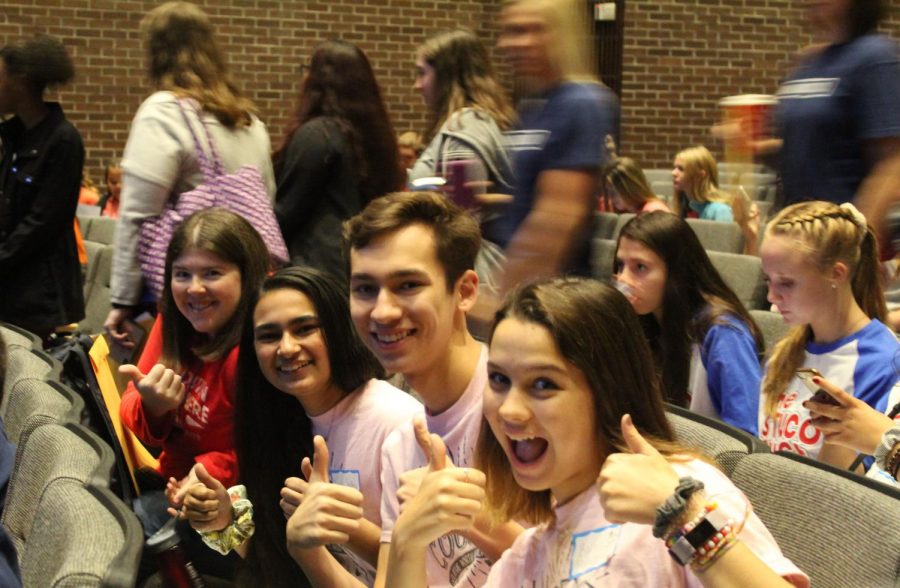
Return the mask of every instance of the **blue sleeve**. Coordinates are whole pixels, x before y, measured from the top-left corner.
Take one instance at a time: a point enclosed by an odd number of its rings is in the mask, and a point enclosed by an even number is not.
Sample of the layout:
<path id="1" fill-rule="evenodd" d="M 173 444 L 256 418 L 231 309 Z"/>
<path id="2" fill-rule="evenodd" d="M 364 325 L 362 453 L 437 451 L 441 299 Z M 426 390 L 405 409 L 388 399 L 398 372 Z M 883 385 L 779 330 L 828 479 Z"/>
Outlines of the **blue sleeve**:
<path id="1" fill-rule="evenodd" d="M 707 333 L 700 348 L 701 359 L 707 373 L 707 384 L 711 400 L 722 421 L 744 430 L 755 436 L 758 434 L 758 411 L 760 395 L 761 371 L 754 339 L 744 322 L 728 317 L 728 324 L 714 324 Z"/>
<path id="2" fill-rule="evenodd" d="M 874 336 L 860 339 L 858 349 L 859 356 L 854 371 L 854 396 L 862 400 L 875 409 L 882 413 L 886 413 L 888 398 L 897 379 L 897 375 L 893 366 L 894 356 L 900 352 L 900 347 L 895 336 L 884 326 Z"/>
<path id="3" fill-rule="evenodd" d="M 709 206 L 710 214 L 710 220 L 725 222 L 734 222 L 733 213 L 731 207 L 727 204 L 719 202 L 715 202 Z"/>
<path id="4" fill-rule="evenodd" d="M 552 124 L 551 135 L 543 155 L 542 169 L 597 169 L 604 163 L 605 153 L 605 139 L 608 134 L 617 138 L 618 116 L 618 105 L 613 94 L 602 87 L 579 85 L 572 88 L 555 107 L 555 120 Z"/>
<path id="5" fill-rule="evenodd" d="M 900 64 L 896 44 L 891 40 L 879 35 L 873 38 L 870 48 L 871 56 L 867 58 L 865 66 L 860 69 L 855 85 L 856 97 L 859 102 L 858 116 L 859 134 L 864 138 L 869 139 L 900 136 Z"/>

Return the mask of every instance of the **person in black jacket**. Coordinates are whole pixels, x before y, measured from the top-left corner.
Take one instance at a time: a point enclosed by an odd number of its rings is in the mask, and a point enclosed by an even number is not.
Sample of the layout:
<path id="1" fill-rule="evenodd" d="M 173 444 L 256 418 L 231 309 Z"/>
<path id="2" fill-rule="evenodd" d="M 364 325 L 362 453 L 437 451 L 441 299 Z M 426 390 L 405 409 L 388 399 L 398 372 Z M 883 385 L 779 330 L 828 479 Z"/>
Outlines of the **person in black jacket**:
<path id="1" fill-rule="evenodd" d="M 277 184 L 275 212 L 294 265 L 316 267 L 346 282 L 348 270 L 342 242 L 342 223 L 362 210 L 372 199 L 400 189 L 405 181 L 399 163 L 397 140 L 368 58 L 358 47 L 340 40 L 322 42 L 314 50 L 302 81 L 297 106 L 287 127 L 284 139 L 273 155 Z"/>
<path id="2" fill-rule="evenodd" d="M 0 125 L 0 250 L 0 320 L 18 325 L 46 339 L 58 326 L 81 320 L 85 316 L 80 267 L 73 228 L 84 161 L 84 149 L 79 132 L 67 121 L 59 104 L 42 100 L 46 86 L 64 84 L 74 76 L 74 66 L 63 45 L 52 37 L 40 36 L 19 45 L 8 45 L 0 51 L 0 113 L 15 115 Z"/>

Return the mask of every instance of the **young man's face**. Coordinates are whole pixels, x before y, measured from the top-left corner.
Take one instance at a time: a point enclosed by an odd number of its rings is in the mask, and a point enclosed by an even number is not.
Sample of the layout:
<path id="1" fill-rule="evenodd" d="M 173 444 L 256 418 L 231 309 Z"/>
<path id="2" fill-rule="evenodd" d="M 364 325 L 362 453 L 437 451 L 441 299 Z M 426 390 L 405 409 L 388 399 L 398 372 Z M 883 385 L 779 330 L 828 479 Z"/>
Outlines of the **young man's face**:
<path id="1" fill-rule="evenodd" d="M 433 230 L 424 224 L 413 224 L 375 238 L 366 247 L 351 250 L 350 308 L 352 317 L 359 335 L 388 372 L 400 373 L 407 377 L 430 370 L 448 355 L 455 329 L 465 329 L 464 314 L 475 294 L 465 295 L 467 280 L 472 281 L 475 272 L 466 272 L 449 291 L 444 268 L 437 257 Z"/>

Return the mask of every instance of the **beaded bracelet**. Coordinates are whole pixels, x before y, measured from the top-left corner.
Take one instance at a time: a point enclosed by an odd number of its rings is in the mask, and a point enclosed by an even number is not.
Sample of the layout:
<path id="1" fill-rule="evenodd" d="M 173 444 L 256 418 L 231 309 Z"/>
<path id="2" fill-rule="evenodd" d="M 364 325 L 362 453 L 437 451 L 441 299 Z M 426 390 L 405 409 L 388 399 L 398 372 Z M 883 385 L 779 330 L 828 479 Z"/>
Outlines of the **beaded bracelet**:
<path id="1" fill-rule="evenodd" d="M 254 534 L 255 526 L 253 519 L 253 505 L 246 496 L 246 488 L 242 484 L 228 488 L 228 493 L 231 500 L 232 514 L 232 523 L 223 529 L 216 531 L 198 531 L 204 543 L 212 549 L 223 555 L 226 555 L 245 542 Z"/>
<path id="2" fill-rule="evenodd" d="M 667 538 L 665 542 L 671 556 L 681 565 L 690 565 L 697 570 L 701 570 L 712 562 L 722 550 L 728 547 L 734 540 L 736 536 L 733 520 L 725 518 L 725 514 L 718 510 L 718 502 L 711 501 L 701 509 L 700 513 L 680 529 Z"/>
<path id="3" fill-rule="evenodd" d="M 718 533 L 697 550 L 697 553 L 694 559 L 690 564 L 693 571 L 700 572 L 704 570 L 733 545 L 736 541 L 736 536 L 731 522 L 721 529 Z"/>

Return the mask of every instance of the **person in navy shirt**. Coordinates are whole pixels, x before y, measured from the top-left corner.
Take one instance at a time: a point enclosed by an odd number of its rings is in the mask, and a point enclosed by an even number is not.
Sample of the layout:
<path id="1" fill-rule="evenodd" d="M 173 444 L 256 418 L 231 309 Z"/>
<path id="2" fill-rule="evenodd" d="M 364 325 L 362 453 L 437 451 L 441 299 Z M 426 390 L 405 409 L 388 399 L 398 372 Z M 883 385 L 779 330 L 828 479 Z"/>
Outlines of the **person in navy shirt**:
<path id="1" fill-rule="evenodd" d="M 784 191 L 784 205 L 815 199 L 839 203 L 852 201 L 871 219 L 880 218 L 886 206 L 900 188 L 900 64 L 897 43 L 889 37 L 874 33 L 886 10 L 882 0 L 830 0 L 809 5 L 807 17 L 822 45 L 805 51 L 778 91 L 779 105 L 776 111 L 776 125 L 782 140 L 767 144 L 780 148 L 780 168 Z"/>
<path id="2" fill-rule="evenodd" d="M 583 7 L 567 0 L 540 1 L 518 0 L 507 5 L 503 12 L 499 47 L 506 55 L 517 78 L 530 95 L 519 104 L 519 125 L 507 135 L 507 147 L 511 154 L 516 182 L 514 197 L 499 240 L 509 256 L 500 293 L 527 278 L 564 273 L 589 274 L 589 242 L 592 214 L 596 207 L 600 169 L 607 161 L 607 143 L 616 139 L 619 121 L 619 107 L 615 95 L 597 80 L 590 65 L 587 48 L 580 45 Z"/>

